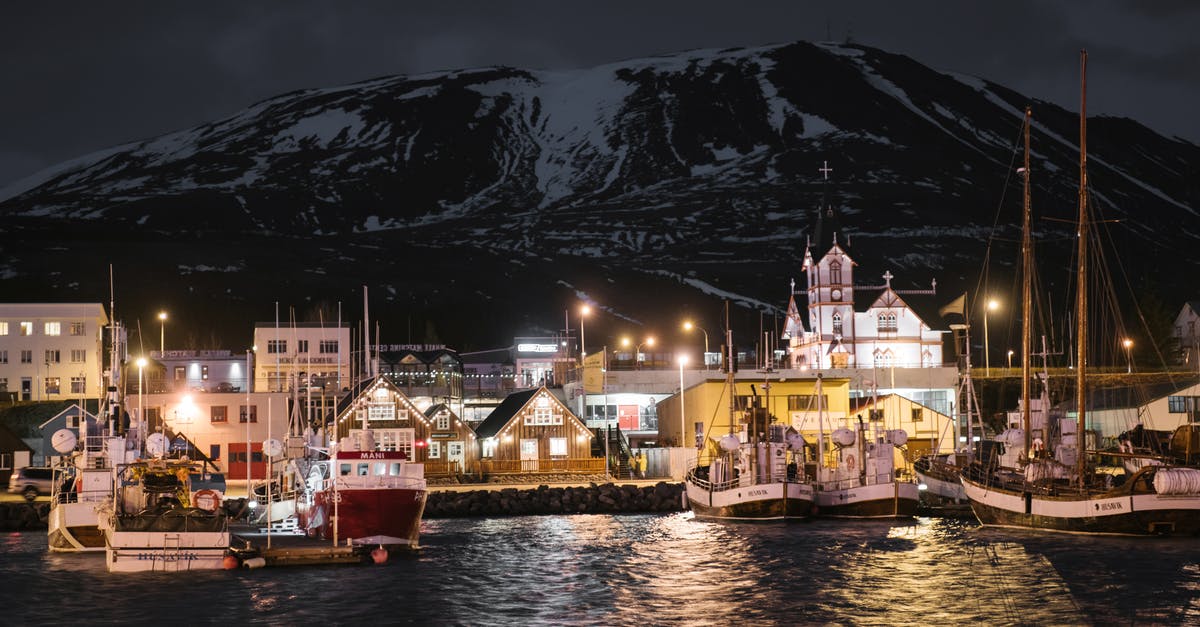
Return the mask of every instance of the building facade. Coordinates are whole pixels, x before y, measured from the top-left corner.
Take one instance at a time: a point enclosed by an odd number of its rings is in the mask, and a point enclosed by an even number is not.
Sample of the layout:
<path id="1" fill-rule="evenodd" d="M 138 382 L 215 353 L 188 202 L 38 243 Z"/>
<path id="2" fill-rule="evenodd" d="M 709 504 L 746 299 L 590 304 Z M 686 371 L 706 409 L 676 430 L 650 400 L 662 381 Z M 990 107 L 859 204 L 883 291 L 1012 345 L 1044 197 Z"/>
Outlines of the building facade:
<path id="1" fill-rule="evenodd" d="M 105 327 L 109 321 L 103 305 L 96 303 L 63 303 L 13 304 L 0 304 L 0 399 L 33 401 L 64 400 L 75 398 L 99 398 L 103 389 L 103 372 L 106 365 Z"/>
<path id="2" fill-rule="evenodd" d="M 327 395 L 335 395 L 348 389 L 352 384 L 351 374 L 350 327 L 316 323 L 293 323 L 281 328 L 273 323 L 257 323 L 254 328 L 254 392 L 271 392 L 306 391 L 309 387 L 321 389 Z"/>

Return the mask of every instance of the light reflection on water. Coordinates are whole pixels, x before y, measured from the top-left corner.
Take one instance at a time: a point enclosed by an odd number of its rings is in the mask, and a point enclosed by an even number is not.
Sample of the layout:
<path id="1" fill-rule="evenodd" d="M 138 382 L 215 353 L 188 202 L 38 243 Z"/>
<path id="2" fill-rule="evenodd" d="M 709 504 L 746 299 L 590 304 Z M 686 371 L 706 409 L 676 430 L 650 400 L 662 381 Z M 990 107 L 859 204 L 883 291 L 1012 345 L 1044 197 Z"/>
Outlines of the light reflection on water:
<path id="1" fill-rule="evenodd" d="M 334 624 L 407 623 L 442 625 L 593 625 L 726 624 L 733 621 L 761 624 L 954 624 L 974 621 L 989 625 L 1118 623 L 1173 624 L 1200 622 L 1200 555 L 1195 538 L 1097 538 L 986 530 L 964 521 L 920 519 L 909 523 L 823 521 L 801 524 L 729 524 L 695 520 L 687 513 L 667 515 L 590 515 L 425 521 L 420 552 L 395 556 L 384 566 L 336 566 L 117 576 L 105 572 L 102 555 L 65 555 L 46 552 L 44 533 L 6 534 L 0 543 L 0 624 L 123 623 L 218 623 L 293 624 L 308 620 Z"/>

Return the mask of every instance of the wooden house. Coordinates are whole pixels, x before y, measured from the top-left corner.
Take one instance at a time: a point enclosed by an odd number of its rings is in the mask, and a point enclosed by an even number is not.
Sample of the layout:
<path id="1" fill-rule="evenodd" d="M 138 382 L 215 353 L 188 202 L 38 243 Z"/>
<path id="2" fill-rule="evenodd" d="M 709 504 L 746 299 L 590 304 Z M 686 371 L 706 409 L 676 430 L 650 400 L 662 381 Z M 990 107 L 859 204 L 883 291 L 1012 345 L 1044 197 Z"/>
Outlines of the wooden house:
<path id="1" fill-rule="evenodd" d="M 426 477 L 444 475 L 454 476 L 475 471 L 478 460 L 479 448 L 475 431 L 446 404 L 436 404 L 427 408 L 424 413 L 431 425 L 429 439 L 426 450 L 425 473 Z"/>
<path id="2" fill-rule="evenodd" d="M 371 380 L 360 383 L 338 402 L 334 416 L 337 439 L 345 438 L 351 429 L 371 429 L 377 450 L 402 451 L 410 461 L 425 463 L 429 461 L 429 447 L 433 430 L 433 420 L 428 416 L 386 376 L 380 375 Z M 442 449 L 439 445 L 438 450 L 440 456 Z"/>
<path id="3" fill-rule="evenodd" d="M 882 430 L 903 429 L 907 436 L 907 442 L 903 448 L 896 449 L 896 466 L 902 467 L 928 453 L 952 453 L 957 445 L 953 418 L 898 394 L 889 394 L 876 398 L 852 398 L 850 417 L 856 421 L 861 417 L 872 430 L 876 428 Z"/>
<path id="4" fill-rule="evenodd" d="M 27 444 L 15 433 L 4 425 L 0 423 L 0 486 L 7 487 L 9 479 L 15 469 L 31 465 L 33 449 Z"/>
<path id="5" fill-rule="evenodd" d="M 510 394 L 475 430 L 480 444 L 480 472 L 485 475 L 509 473 L 562 473 L 603 474 L 605 469 L 605 460 L 602 453 L 596 456 L 593 452 L 594 435 L 580 419 L 562 402 L 543 386 L 538 388 Z"/>

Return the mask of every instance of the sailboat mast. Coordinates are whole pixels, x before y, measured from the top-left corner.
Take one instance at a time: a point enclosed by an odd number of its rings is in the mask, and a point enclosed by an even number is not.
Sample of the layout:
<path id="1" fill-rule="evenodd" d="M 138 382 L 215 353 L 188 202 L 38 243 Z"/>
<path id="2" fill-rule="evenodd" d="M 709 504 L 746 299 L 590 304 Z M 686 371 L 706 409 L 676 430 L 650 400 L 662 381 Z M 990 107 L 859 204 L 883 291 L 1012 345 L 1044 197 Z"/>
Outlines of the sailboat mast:
<path id="1" fill-rule="evenodd" d="M 1076 328 L 1076 351 L 1077 429 L 1079 450 L 1078 461 L 1079 479 L 1082 486 L 1085 461 L 1086 390 L 1085 379 L 1085 371 L 1087 364 L 1087 279 L 1086 267 L 1088 234 L 1089 228 L 1087 198 L 1086 143 L 1086 75 L 1087 51 L 1082 49 L 1080 59 L 1081 71 L 1080 148 L 1080 179 L 1078 197 L 1078 226 Z"/>
<path id="2" fill-rule="evenodd" d="M 1031 286 L 1032 282 L 1033 262 L 1031 236 L 1030 150 L 1031 108 L 1027 106 L 1025 113 L 1024 136 L 1024 158 L 1023 162 L 1024 180 L 1022 240 L 1022 337 L 1021 356 L 1022 376 L 1021 380 L 1022 422 L 1024 433 L 1024 451 L 1028 457 L 1031 448 L 1031 425 L 1029 401 L 1030 397 L 1030 370 L 1032 327 L 1031 323 L 1032 307 Z"/>

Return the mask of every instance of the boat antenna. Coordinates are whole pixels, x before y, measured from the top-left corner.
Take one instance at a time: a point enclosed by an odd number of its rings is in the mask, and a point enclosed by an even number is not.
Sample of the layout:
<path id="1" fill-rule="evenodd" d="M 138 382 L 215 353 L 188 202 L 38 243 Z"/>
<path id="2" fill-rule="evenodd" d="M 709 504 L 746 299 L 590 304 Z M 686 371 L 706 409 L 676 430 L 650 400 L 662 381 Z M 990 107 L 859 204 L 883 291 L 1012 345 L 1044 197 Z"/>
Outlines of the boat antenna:
<path id="1" fill-rule="evenodd" d="M 735 434 L 735 393 L 736 351 L 733 345 L 729 311 L 729 301 L 725 300 L 726 367 L 726 379 L 729 396 L 729 434 Z"/>
<path id="2" fill-rule="evenodd" d="M 1025 111 L 1024 134 L 1024 155 L 1022 172 L 1024 176 L 1022 238 L 1021 250 L 1022 254 L 1022 324 L 1021 365 L 1022 369 L 1021 380 L 1022 422 L 1024 433 L 1024 449 L 1027 459 L 1031 453 L 1030 380 L 1030 363 L 1032 347 L 1032 297 L 1031 292 L 1033 261 L 1031 237 L 1030 144 L 1030 130 L 1032 118 L 1031 107 L 1027 106 Z"/>

